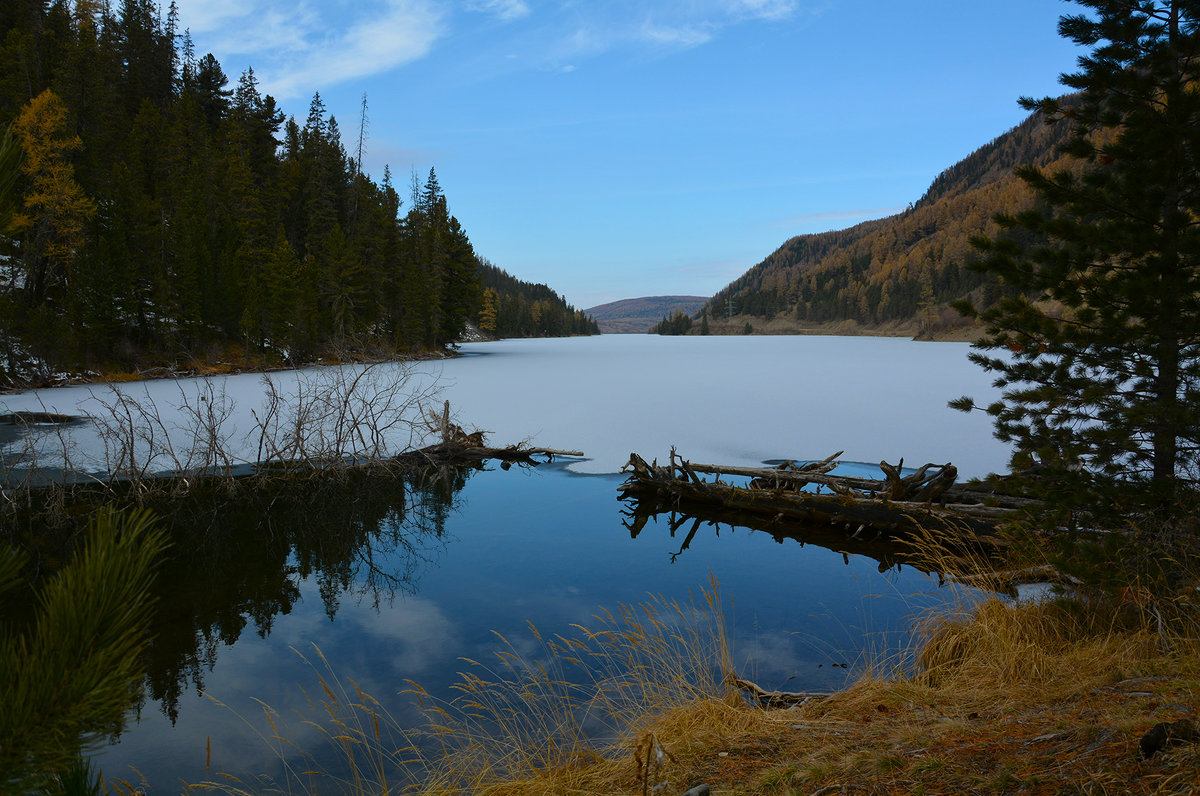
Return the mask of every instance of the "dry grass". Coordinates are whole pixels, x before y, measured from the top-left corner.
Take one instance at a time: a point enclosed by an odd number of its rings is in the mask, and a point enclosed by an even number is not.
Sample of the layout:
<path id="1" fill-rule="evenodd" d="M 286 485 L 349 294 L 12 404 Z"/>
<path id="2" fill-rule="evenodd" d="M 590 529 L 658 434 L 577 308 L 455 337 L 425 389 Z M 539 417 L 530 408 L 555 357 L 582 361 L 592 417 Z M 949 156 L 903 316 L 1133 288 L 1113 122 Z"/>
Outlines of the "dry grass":
<path id="1" fill-rule="evenodd" d="M 276 777 L 241 777 L 222 772 L 186 788 L 189 793 L 214 792 L 239 796 L 254 796 L 260 794 L 384 794 L 404 792 L 423 776 L 428 764 L 409 731 L 373 696 L 363 691 L 353 680 L 343 680 L 334 672 L 321 650 L 314 647 L 311 657 L 298 653 L 311 667 L 318 687 L 306 695 L 308 712 L 299 717 L 302 730 L 312 731 L 326 743 L 302 748 L 290 740 L 289 719 L 265 703 L 259 703 L 261 721 L 243 720 L 260 742 L 272 752 L 282 772 Z M 116 791 L 123 796 L 134 796 L 138 791 L 127 784 Z"/>
<path id="2" fill-rule="evenodd" d="M 696 605 L 658 599 L 599 615 L 592 627 L 576 626 L 574 636 L 546 638 L 530 627 L 537 645 L 525 651 L 504 638 L 495 660 L 486 665 L 473 661 L 457 687 L 459 697 L 442 705 L 416 686 L 412 692 L 422 700 L 441 747 L 422 794 L 590 793 L 628 791 L 640 781 L 649 786 L 670 779 L 672 766 L 658 762 L 672 760 L 751 719 L 723 679 L 730 666 L 719 593 L 715 581 Z"/>
<path id="3" fill-rule="evenodd" d="M 340 744 L 357 775 L 327 784 L 309 781 L 299 792 L 399 793 L 382 779 L 407 762 L 418 796 L 548 794 L 676 794 L 703 782 L 716 794 L 1107 793 L 1200 793 L 1200 746 L 1176 747 L 1142 761 L 1137 741 L 1155 723 L 1200 716 L 1200 640 L 1178 633 L 1164 635 L 1157 613 L 1127 596 L 1018 603 L 998 597 L 980 600 L 976 590 L 964 595 L 963 608 L 927 615 L 911 655 L 872 667 L 855 685 L 834 696 L 784 710 L 761 710 L 729 691 L 721 675 L 730 668 L 716 583 L 696 606 L 655 601 L 602 616 L 570 637 L 544 638 L 532 627 L 533 644 L 516 644 L 500 637 L 500 649 L 489 665 L 469 661 L 454 700 L 443 704 L 414 686 L 431 720 L 433 748 L 394 738 L 380 747 L 376 704 L 367 696 L 323 685 L 329 742 Z M 971 569 L 980 563 L 955 552 L 955 565 Z M 332 707 L 335 703 L 359 712 L 353 723 Z"/>

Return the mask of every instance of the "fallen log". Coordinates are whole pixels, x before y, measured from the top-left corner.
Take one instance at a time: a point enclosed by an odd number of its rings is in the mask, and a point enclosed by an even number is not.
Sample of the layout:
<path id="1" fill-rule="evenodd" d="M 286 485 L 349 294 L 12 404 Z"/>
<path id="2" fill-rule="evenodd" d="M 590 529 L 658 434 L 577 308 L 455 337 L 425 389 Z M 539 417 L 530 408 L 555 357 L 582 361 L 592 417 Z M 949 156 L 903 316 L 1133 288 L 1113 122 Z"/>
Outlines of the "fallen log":
<path id="1" fill-rule="evenodd" d="M 499 460 L 503 465 L 516 463 L 536 465 L 535 456 L 543 456 L 552 461 L 556 457 L 580 458 L 584 456 L 583 451 L 572 451 L 538 447 L 524 447 L 517 445 L 512 445 L 502 448 L 497 448 L 480 445 L 464 445 L 454 441 L 442 443 L 403 453 L 390 460 L 400 464 L 424 465 L 429 464 L 463 464 L 478 463 L 488 460 Z"/>
<path id="2" fill-rule="evenodd" d="M 20 426 L 41 425 L 56 425 L 82 422 L 87 419 L 82 416 L 39 411 L 18 411 L 9 413 L 0 414 L 0 425 L 16 425 Z"/>
<path id="3" fill-rule="evenodd" d="M 691 464 L 672 451 L 669 466 L 647 462 L 634 452 L 623 469 L 631 475 L 619 488 L 622 496 L 646 502 L 651 506 L 643 511 L 683 509 L 700 517 L 707 510 L 732 511 L 759 518 L 756 526 L 768 528 L 784 520 L 838 528 L 855 540 L 868 536 L 893 539 L 934 536 L 949 548 L 968 551 L 996 550 L 1007 545 L 996 529 L 1000 522 L 1031 501 L 1016 499 L 1008 505 L 997 505 L 994 496 L 953 483 L 958 471 L 951 465 L 925 465 L 909 475 L 902 475 L 901 465 L 880 464 L 886 478 L 878 480 L 830 474 L 836 464 L 832 456 L 808 470 L 788 462 L 774 469 Z M 745 485 L 720 481 L 722 475 L 749 477 Z M 803 489 L 809 486 L 827 487 L 833 495 Z M 715 480 L 701 480 L 697 473 L 716 475 Z"/>

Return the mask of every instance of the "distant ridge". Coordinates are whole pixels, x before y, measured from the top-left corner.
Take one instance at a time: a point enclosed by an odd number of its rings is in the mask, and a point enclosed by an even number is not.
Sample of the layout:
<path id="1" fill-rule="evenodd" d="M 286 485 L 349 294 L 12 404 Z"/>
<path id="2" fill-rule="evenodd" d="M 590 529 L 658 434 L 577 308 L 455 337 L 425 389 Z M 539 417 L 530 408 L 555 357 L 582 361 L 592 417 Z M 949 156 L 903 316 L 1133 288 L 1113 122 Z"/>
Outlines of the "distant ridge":
<path id="1" fill-rule="evenodd" d="M 710 297 L 704 296 L 654 296 L 625 299 L 596 306 L 582 311 L 596 320 L 603 334 L 615 334 L 628 333 L 641 334 L 648 333 L 649 328 L 677 310 L 687 315 L 691 315 L 699 311 Z"/>

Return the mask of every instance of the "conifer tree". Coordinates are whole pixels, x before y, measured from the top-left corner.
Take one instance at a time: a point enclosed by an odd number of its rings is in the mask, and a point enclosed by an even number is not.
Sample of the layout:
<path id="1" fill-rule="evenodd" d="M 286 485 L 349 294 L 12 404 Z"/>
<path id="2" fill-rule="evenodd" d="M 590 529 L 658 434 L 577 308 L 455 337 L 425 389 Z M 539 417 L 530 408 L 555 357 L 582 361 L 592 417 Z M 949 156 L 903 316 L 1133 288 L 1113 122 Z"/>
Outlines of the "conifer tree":
<path id="1" fill-rule="evenodd" d="M 499 309 L 499 293 L 493 288 L 489 287 L 484 289 L 479 321 L 479 328 L 488 334 L 495 335 L 497 331 L 497 317 Z"/>
<path id="2" fill-rule="evenodd" d="M 84 224 L 95 212 L 95 205 L 75 179 L 69 154 L 82 146 L 80 139 L 67 131 L 67 109 L 52 91 L 46 90 L 33 99 L 20 113 L 14 127 L 24 153 L 21 169 L 29 183 L 21 210 L 12 220 L 11 226 L 22 238 L 25 270 L 27 274 L 26 289 L 27 304 L 38 306 L 57 288 L 69 288 L 71 280 L 71 265 L 76 249 L 83 241 Z"/>
<path id="3" fill-rule="evenodd" d="M 1051 172 L 1027 166 L 1018 172 L 1040 197 L 1039 209 L 996 218 L 1007 232 L 996 239 L 974 241 L 986 257 L 974 267 L 1001 278 L 1006 296 L 981 314 L 966 304 L 960 308 L 985 320 L 989 333 L 978 344 L 972 359 L 995 375 L 1003 397 L 989 407 L 999 439 L 1015 443 L 1014 466 L 1032 466 L 1054 475 L 1056 487 L 1047 497 L 1058 507 L 1169 509 L 1180 496 L 1180 485 L 1195 478 L 1200 432 L 1200 126 L 1200 3 L 1181 0 L 1076 0 L 1087 12 L 1060 18 L 1061 35 L 1091 50 L 1062 82 L 1082 94 L 1068 100 L 1022 98 L 1021 103 L 1053 125 L 1066 125 L 1071 132 L 1063 148 L 1072 166 Z M 964 397 L 952 405 L 968 409 L 973 403 Z M 1049 244 L 1030 247 L 1038 235 Z"/>

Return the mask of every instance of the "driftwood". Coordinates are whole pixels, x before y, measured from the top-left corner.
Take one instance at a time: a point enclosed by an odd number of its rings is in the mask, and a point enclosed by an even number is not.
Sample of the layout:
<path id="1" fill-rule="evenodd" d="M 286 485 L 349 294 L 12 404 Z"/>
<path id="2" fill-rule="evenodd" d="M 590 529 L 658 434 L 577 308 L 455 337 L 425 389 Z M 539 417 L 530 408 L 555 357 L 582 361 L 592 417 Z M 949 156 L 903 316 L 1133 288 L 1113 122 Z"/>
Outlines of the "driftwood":
<path id="1" fill-rule="evenodd" d="M 387 461 L 403 465 L 411 464 L 416 466 L 445 464 L 454 465 L 476 464 L 488 460 L 500 460 L 502 469 L 507 469 L 513 464 L 519 464 L 536 466 L 539 462 L 533 457 L 541 455 L 552 461 L 555 456 L 576 458 L 584 456 L 584 452 L 538 447 L 525 447 L 514 445 L 498 448 L 452 440 L 401 454 Z"/>
<path id="2" fill-rule="evenodd" d="M 815 692 L 792 692 L 768 691 L 750 681 L 731 674 L 726 678 L 728 682 L 736 688 L 749 694 L 762 708 L 778 708 L 804 704 L 811 701 L 825 699 L 833 695 L 831 693 Z"/>
<path id="3" fill-rule="evenodd" d="M 86 418 L 76 415 L 70 415 L 40 411 L 20 411 L 16 412 L 0 414 L 0 425 L 18 425 L 22 426 L 46 424 L 65 424 L 83 422 Z"/>
<path id="4" fill-rule="evenodd" d="M 619 488 L 623 497 L 635 499 L 644 507 L 632 514 L 637 518 L 663 510 L 681 510 L 700 518 L 715 510 L 758 518 L 754 525 L 766 528 L 785 522 L 834 528 L 855 540 L 894 539 L 934 533 L 949 547 L 977 551 L 1002 548 L 1006 543 L 996 530 L 1000 521 L 1033 502 L 1026 499 L 1000 496 L 956 483 L 957 470 L 950 464 L 927 464 L 908 475 L 902 475 L 902 462 L 895 466 L 882 462 L 883 480 L 831 475 L 840 453 L 819 462 L 797 466 L 791 461 L 772 469 L 689 463 L 672 451 L 668 466 L 649 463 L 634 453 L 623 470 L 631 475 Z M 721 481 L 721 476 L 748 477 L 745 485 Z M 714 480 L 701 479 L 700 474 L 716 476 Z"/>

